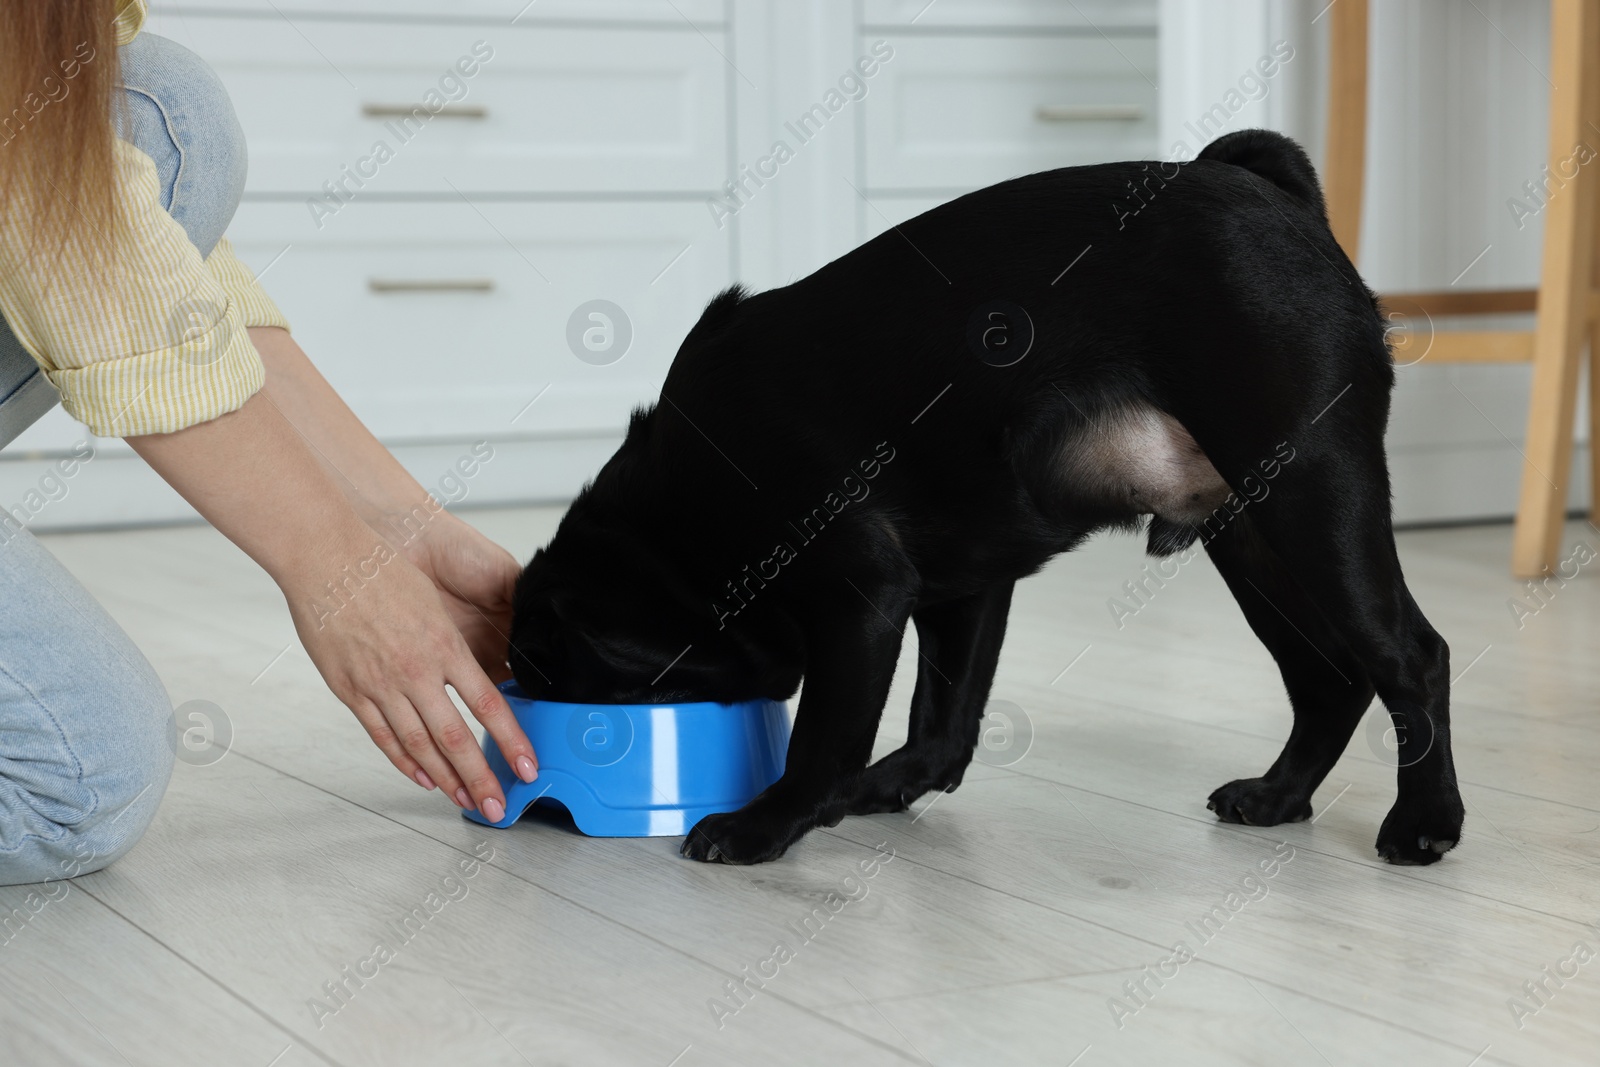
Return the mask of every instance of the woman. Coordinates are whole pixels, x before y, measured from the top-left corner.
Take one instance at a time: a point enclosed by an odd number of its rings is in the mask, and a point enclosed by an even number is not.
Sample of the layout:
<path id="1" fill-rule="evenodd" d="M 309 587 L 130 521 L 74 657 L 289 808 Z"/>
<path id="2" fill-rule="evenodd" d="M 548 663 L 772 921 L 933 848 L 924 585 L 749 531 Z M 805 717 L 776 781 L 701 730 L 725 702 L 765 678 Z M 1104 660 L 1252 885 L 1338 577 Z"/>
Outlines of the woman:
<path id="1" fill-rule="evenodd" d="M 503 816 L 504 794 L 445 689 L 451 685 L 526 781 L 537 777 L 535 754 L 492 681 L 504 679 L 511 590 L 519 568 L 508 554 L 441 508 L 346 408 L 292 338 L 286 321 L 222 237 L 245 182 L 244 140 L 222 85 L 200 59 L 171 41 L 140 32 L 146 0 L 0 0 L 0 314 L 0 446 L 54 404 L 55 397 L 96 436 L 120 436 L 205 517 L 269 573 L 283 592 L 300 639 L 328 685 L 402 774 L 496 820 Z M 100 868 L 128 851 L 150 823 L 171 771 L 174 723 L 162 683 L 125 633 L 18 521 L 7 514 L 0 527 L 0 885 L 69 877 Z M 377 562 L 380 576 L 328 611 L 328 589 L 345 568 Z M 400 516 L 420 535 L 395 537 Z"/>

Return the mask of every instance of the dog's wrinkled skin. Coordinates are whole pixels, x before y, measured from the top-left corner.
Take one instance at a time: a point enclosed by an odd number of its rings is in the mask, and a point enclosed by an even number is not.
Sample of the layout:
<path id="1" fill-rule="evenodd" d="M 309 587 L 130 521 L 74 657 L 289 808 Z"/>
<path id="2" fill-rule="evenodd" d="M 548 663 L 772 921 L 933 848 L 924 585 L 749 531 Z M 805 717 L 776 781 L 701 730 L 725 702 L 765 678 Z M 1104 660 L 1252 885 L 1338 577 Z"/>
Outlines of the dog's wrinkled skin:
<path id="1" fill-rule="evenodd" d="M 853 814 L 898 811 L 929 790 L 954 790 L 971 759 L 1003 637 L 1014 582 L 1100 529 L 1148 522 L 1151 553 L 1174 553 L 1201 539 L 1253 628 L 1278 662 L 1295 716 L 1287 747 L 1263 776 L 1226 783 L 1209 800 L 1220 820 L 1262 826 L 1308 818 L 1311 796 L 1342 752 L 1375 693 L 1384 701 L 1402 741 L 1397 800 L 1377 835 L 1378 853 L 1394 863 L 1431 864 L 1459 839 L 1463 815 L 1450 749 L 1448 649 L 1408 593 L 1395 552 L 1383 440 L 1394 373 L 1377 304 L 1330 234 L 1316 176 L 1300 148 L 1277 134 L 1247 131 L 1222 138 L 1153 187 L 1153 165 L 1111 164 L 1037 173 L 970 194 L 905 223 L 792 285 L 752 296 L 734 288 L 715 299 L 681 346 L 655 408 L 635 414 L 624 444 L 572 505 L 552 542 L 534 556 L 517 586 L 511 665 L 529 695 L 602 703 L 788 698 L 805 679 L 783 777 L 740 811 L 706 817 L 683 843 L 685 856 L 743 864 L 775 859 L 809 830 Z M 867 766 L 906 624 L 915 624 L 921 651 L 906 745 Z M 1031 321 L 1031 348 L 1007 366 L 970 341 L 994 320 L 1021 342 L 1029 330 L 1013 310 L 992 319 L 999 300 Z M 1131 181 L 1150 191 L 1137 219 L 1120 217 Z"/>

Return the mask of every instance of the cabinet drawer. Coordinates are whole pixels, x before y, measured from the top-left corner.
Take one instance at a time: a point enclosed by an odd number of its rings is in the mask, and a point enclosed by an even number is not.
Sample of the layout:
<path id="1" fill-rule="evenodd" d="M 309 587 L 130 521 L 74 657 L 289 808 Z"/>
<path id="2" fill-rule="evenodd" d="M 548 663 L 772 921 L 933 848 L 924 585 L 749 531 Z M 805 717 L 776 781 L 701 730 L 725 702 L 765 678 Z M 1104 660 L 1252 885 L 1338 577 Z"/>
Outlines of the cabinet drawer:
<path id="1" fill-rule="evenodd" d="M 865 172 L 869 186 L 881 189 L 969 189 L 1026 173 L 1064 166 L 1156 156 L 1157 112 L 1154 82 L 1158 49 L 1153 36 L 1046 35 L 1023 37 L 1006 34 L 986 37 L 904 36 L 893 40 L 895 55 L 862 105 L 865 124 Z"/>
<path id="2" fill-rule="evenodd" d="M 247 194 L 312 194 L 329 182 L 364 195 L 470 192 L 710 191 L 726 179 L 726 65 L 698 31 L 680 20 L 676 29 L 459 24 L 425 25 L 326 19 L 289 21 L 272 13 L 264 16 L 163 18 L 153 27 L 206 57 L 226 84 L 249 140 L 250 160 Z M 468 78 L 454 68 L 462 59 L 477 71 Z"/>
<path id="3" fill-rule="evenodd" d="M 288 317 L 297 339 L 366 423 L 385 440 L 619 433 L 633 405 L 654 401 L 677 348 L 709 298 L 731 279 L 727 235 L 711 226 L 703 205 L 478 203 L 393 204 L 354 202 L 321 234 L 312 229 L 300 204 L 248 203 L 242 206 L 229 237 Z M 580 358 L 569 344 L 569 323 L 580 306 L 600 298 L 621 306 L 627 321 L 581 318 L 579 325 L 602 350 Z M 632 337 L 621 357 L 609 360 L 628 327 Z"/>
<path id="4" fill-rule="evenodd" d="M 955 29 L 980 31 L 1002 27 L 1035 32 L 1064 29 L 1096 33 L 1134 30 L 1152 32 L 1157 25 L 1158 3 L 1153 0 L 969 0 L 864 0 L 862 21 L 878 33 L 909 29 L 918 32 Z"/>
<path id="5" fill-rule="evenodd" d="M 688 18 L 704 29 L 725 21 L 724 0 L 673 0 L 671 7 L 658 0 L 451 0 L 335 0 L 325 3 L 320 0 L 152 0 L 151 15 L 181 15 L 185 17 L 218 13 L 252 15 L 264 14 L 299 22 L 331 17 L 353 16 L 392 21 L 428 21 L 436 23 L 475 23 L 492 29 L 511 24 L 524 25 L 551 22 L 598 22 L 679 25 Z"/>

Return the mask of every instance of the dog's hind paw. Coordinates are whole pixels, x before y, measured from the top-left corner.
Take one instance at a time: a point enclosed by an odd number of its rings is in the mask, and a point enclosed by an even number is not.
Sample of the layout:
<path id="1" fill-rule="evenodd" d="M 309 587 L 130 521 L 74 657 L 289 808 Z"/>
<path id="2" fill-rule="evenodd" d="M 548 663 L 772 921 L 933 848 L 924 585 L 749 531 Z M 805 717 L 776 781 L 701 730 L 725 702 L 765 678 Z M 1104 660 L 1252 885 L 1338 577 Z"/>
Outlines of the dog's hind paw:
<path id="1" fill-rule="evenodd" d="M 1308 799 L 1262 778 L 1235 780 L 1215 790 L 1210 796 L 1207 806 L 1223 822 L 1260 826 L 1267 826 L 1303 821 L 1311 817 L 1312 809 Z"/>

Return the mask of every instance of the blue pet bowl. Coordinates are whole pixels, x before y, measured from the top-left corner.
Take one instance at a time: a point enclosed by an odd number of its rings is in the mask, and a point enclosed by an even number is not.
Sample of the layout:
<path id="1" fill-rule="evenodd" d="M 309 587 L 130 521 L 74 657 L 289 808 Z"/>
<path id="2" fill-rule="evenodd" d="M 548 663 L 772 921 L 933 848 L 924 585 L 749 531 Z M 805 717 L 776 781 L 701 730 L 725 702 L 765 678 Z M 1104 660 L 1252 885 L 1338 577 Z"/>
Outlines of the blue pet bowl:
<path id="1" fill-rule="evenodd" d="M 513 825 L 532 804 L 565 806 L 582 834 L 599 837 L 684 836 L 703 816 L 740 809 L 782 774 L 790 729 L 785 703 L 759 699 L 731 705 L 705 702 L 664 705 L 597 705 L 527 699 L 513 681 L 499 686 L 538 756 L 539 770 L 535 782 L 525 784 L 508 765 L 491 735 L 484 735 L 483 750 L 506 795 L 506 815 L 495 823 L 473 810 L 463 813 L 474 822 L 501 828 Z"/>

